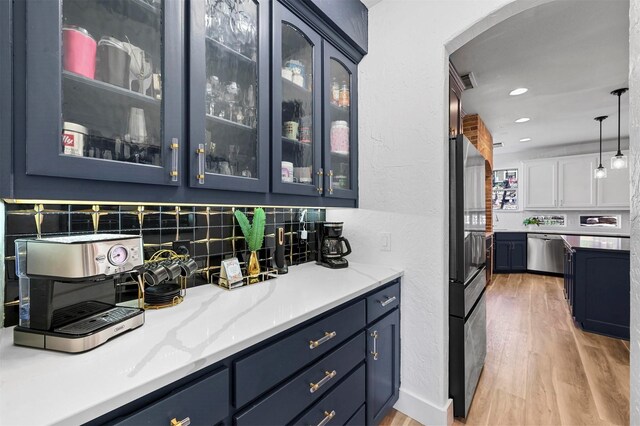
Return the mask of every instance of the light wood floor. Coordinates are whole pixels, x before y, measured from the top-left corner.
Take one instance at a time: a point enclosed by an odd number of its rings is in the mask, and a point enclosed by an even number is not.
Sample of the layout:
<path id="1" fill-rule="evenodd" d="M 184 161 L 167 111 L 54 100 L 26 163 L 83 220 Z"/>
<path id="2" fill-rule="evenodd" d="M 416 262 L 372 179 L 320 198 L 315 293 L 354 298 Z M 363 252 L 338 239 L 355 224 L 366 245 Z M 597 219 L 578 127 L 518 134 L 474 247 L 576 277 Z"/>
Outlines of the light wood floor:
<path id="1" fill-rule="evenodd" d="M 454 425 L 611 425 L 629 425 L 629 342 L 582 331 L 573 324 L 563 293 L 561 278 L 528 274 L 494 275 L 494 280 L 487 290 L 487 353 L 486 362 L 467 419 L 456 419 Z M 383 420 L 382 425 L 416 426 L 420 424 L 401 413 L 393 411 Z"/>

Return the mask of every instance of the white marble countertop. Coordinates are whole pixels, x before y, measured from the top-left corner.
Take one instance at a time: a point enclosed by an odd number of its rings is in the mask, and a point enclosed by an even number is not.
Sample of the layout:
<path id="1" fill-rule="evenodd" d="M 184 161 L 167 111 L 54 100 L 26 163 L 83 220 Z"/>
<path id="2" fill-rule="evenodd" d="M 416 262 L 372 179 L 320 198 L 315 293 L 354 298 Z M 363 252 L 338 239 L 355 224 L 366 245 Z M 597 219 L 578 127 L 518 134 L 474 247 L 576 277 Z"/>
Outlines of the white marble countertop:
<path id="1" fill-rule="evenodd" d="M 58 424 L 78 424 L 88 421 L 242 350 L 367 292 L 402 275 L 402 271 L 382 266 L 353 263 L 346 269 L 334 270 L 309 263 L 291 267 L 288 274 L 273 280 L 230 291 L 208 285 L 189 289 L 184 302 L 174 308 L 147 311 L 144 325 L 86 353 L 76 355 L 13 346 L 13 327 L 0 330 L 0 424 L 4 426 Z"/>
<path id="2" fill-rule="evenodd" d="M 572 230 L 563 228 L 547 229 L 535 227 L 528 228 L 506 229 L 493 228 L 493 233 L 506 232 L 535 233 L 548 234 L 571 235 L 596 236 L 604 236 L 624 238 L 630 237 L 631 235 L 613 231 L 609 232 L 605 231 L 591 231 L 589 227 L 585 227 L 584 229 L 576 230 Z"/>

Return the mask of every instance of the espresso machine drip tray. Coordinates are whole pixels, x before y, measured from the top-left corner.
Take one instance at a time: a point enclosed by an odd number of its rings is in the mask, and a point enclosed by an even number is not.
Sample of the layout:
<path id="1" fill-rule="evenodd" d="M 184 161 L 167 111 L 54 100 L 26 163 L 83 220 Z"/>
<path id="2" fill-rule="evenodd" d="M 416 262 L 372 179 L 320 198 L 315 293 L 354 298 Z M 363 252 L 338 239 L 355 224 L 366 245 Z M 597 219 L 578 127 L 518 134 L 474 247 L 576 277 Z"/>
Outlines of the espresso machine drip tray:
<path id="1" fill-rule="evenodd" d="M 116 307 L 107 311 L 99 313 L 76 322 L 54 329 L 54 332 L 68 334 L 79 335 L 91 333 L 108 326 L 119 323 L 127 318 L 134 317 L 140 313 L 139 309 L 135 309 L 123 307 Z"/>
<path id="2" fill-rule="evenodd" d="M 25 327 L 18 326 L 14 327 L 14 345 L 25 346 L 71 353 L 76 353 L 88 351 L 127 331 L 139 327 L 144 324 L 144 311 L 141 309 L 116 306 L 108 310 L 54 329 L 50 331 L 33 330 Z"/>

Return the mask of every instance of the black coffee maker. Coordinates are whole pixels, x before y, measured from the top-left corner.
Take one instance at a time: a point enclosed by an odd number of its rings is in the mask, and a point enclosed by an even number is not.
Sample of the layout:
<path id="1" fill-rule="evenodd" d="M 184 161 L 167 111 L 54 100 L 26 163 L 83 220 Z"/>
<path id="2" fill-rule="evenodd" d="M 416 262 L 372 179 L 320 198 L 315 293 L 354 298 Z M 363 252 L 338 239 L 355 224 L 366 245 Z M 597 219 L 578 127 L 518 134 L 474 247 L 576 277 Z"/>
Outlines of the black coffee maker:
<path id="1" fill-rule="evenodd" d="M 317 263 L 324 266 L 335 269 L 348 267 L 348 261 L 344 258 L 351 253 L 351 247 L 347 239 L 342 236 L 343 222 L 317 222 Z"/>

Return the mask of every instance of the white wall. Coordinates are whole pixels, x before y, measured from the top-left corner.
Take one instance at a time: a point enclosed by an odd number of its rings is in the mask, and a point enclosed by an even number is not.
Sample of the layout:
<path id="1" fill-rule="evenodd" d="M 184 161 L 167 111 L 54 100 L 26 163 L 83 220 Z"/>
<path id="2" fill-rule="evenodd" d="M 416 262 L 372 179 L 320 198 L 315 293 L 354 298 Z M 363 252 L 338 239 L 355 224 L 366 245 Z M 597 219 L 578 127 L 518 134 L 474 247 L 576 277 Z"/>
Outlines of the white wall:
<path id="1" fill-rule="evenodd" d="M 630 0 L 630 74 L 629 78 L 630 84 L 630 140 L 631 160 L 630 165 L 632 178 L 631 209 L 631 334 L 631 411 L 630 425 L 640 425 L 640 287 L 640 166 L 640 0 Z"/>
<path id="2" fill-rule="evenodd" d="M 398 409 L 426 425 L 445 424 L 448 396 L 448 155 L 447 147 L 448 127 L 448 61 L 449 49 L 457 48 L 488 27 L 520 11 L 546 1 L 476 0 L 383 0 L 369 10 L 369 52 L 359 67 L 359 160 L 360 210 L 328 210 L 328 220 L 345 220 L 345 235 L 351 240 L 354 252 L 349 259 L 404 267 L 402 322 L 402 382 Z M 391 252 L 379 251 L 380 231 L 391 232 Z M 491 18 L 479 21 L 490 14 Z"/>

